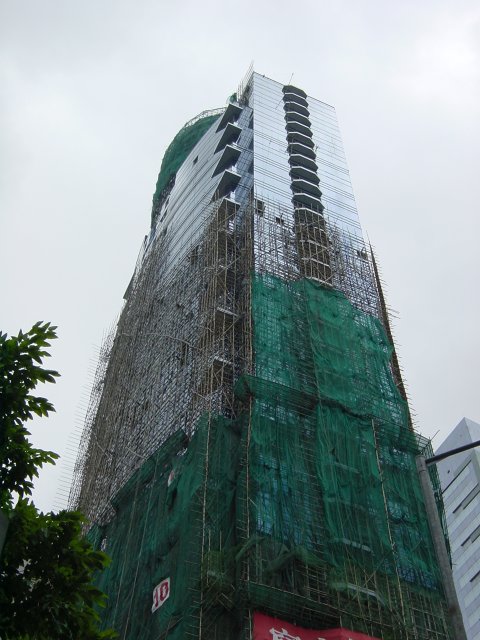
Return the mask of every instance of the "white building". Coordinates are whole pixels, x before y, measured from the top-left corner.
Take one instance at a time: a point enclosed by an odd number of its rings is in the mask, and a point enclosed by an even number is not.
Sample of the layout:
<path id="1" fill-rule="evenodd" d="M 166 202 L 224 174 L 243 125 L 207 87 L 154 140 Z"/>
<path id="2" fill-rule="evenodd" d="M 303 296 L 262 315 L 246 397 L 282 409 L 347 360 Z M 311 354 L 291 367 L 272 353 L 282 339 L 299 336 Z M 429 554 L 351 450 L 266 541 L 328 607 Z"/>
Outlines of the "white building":
<path id="1" fill-rule="evenodd" d="M 451 548 L 453 574 L 467 634 L 468 640 L 480 640 L 480 449 L 476 448 L 451 456 L 437 464 L 441 482 Z M 437 454 L 480 440 L 480 425 L 464 417 L 437 450 Z"/>

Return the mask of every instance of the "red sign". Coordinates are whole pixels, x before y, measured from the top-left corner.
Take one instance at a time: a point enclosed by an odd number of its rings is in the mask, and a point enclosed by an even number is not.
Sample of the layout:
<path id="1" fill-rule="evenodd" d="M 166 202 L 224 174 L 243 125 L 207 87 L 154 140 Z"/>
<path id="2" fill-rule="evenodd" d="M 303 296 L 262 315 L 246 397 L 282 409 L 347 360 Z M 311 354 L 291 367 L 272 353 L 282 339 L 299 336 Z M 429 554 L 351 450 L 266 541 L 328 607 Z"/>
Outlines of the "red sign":
<path id="1" fill-rule="evenodd" d="M 168 598 L 170 594 L 170 578 L 167 578 L 161 582 L 157 585 L 153 591 L 153 596 L 152 613 L 162 606 Z"/>
<path id="2" fill-rule="evenodd" d="M 253 640 L 378 640 L 380 639 L 357 632 L 342 628 L 323 630 L 318 630 L 306 629 L 276 618 L 273 618 L 257 612 L 254 612 L 254 629 Z"/>

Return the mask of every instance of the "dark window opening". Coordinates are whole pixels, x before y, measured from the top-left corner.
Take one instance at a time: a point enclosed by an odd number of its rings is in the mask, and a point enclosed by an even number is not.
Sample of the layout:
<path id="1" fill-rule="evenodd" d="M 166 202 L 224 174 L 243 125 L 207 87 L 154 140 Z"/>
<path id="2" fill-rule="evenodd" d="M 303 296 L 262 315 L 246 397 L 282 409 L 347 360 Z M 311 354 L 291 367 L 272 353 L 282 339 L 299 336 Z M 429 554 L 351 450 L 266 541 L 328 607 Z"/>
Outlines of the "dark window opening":
<path id="1" fill-rule="evenodd" d="M 184 342 L 181 343 L 180 363 L 181 366 L 185 365 L 187 360 L 188 354 L 188 345 Z"/>
<path id="2" fill-rule="evenodd" d="M 256 212 L 259 216 L 263 216 L 264 214 L 265 209 L 265 205 L 263 201 L 257 199 L 256 201 L 255 199 L 255 206 Z"/>

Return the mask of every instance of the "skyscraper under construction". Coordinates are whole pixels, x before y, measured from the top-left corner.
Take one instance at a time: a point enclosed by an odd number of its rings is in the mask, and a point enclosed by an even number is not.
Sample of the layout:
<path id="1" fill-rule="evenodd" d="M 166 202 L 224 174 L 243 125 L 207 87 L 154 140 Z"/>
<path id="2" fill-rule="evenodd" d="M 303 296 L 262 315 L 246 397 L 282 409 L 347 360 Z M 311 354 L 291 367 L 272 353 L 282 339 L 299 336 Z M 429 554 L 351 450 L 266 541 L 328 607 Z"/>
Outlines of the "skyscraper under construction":
<path id="1" fill-rule="evenodd" d="M 250 71 L 224 109 L 204 112 L 180 129 L 164 156 L 154 197 L 150 230 L 143 243 L 116 330 L 103 346 L 71 492 L 71 505 L 82 509 L 90 521 L 89 538 L 112 557 L 111 565 L 97 580 L 109 597 L 102 621 L 125 639 L 279 640 L 376 637 L 386 640 L 440 640 L 450 638 L 442 587 L 415 466 L 415 455 L 430 446 L 412 427 L 375 261 L 362 236 L 334 109 L 294 86 L 282 84 Z"/>

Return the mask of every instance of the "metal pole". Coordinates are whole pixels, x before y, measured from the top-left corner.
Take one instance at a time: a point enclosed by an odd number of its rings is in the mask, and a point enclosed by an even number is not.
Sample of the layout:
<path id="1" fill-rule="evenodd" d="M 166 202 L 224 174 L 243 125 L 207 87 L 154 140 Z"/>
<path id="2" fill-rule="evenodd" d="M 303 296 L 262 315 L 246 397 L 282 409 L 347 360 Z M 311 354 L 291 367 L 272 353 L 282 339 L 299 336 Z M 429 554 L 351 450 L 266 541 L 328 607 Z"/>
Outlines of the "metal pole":
<path id="1" fill-rule="evenodd" d="M 427 465 L 435 463 L 440 461 L 455 454 L 469 450 L 478 446 L 480 446 L 480 440 L 478 440 L 459 447 L 445 452 L 440 454 L 435 455 L 426 459 L 426 463 Z"/>
<path id="2" fill-rule="evenodd" d="M 461 612 L 451 570 L 450 561 L 438 512 L 434 494 L 429 475 L 425 458 L 422 454 L 416 457 L 417 469 L 425 502 L 428 521 L 440 569 L 452 627 L 454 640 L 467 640 Z"/>

